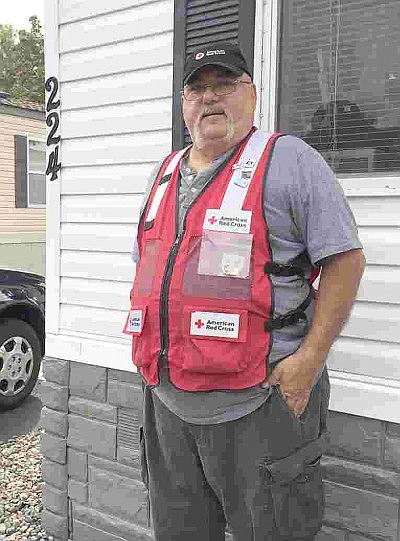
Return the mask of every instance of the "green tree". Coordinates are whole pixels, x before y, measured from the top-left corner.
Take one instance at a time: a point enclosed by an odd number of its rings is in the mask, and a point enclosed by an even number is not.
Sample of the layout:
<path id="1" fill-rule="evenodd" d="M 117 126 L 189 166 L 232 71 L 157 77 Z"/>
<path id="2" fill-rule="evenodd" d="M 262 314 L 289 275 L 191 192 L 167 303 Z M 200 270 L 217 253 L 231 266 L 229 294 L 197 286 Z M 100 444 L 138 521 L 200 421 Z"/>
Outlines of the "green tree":
<path id="1" fill-rule="evenodd" d="M 30 31 L 22 30 L 16 31 L 9 25 L 0 25 L 0 90 L 7 91 L 14 99 L 29 100 L 44 103 L 44 81 L 45 77 L 44 64 L 44 41 L 40 22 L 37 16 L 32 16 L 29 20 L 31 24 Z"/>
<path id="2" fill-rule="evenodd" d="M 8 25 L 0 25 L 0 89 L 9 92 L 14 83 L 15 75 L 15 71 L 12 67 L 15 66 L 16 50 L 15 35 L 12 26 Z"/>

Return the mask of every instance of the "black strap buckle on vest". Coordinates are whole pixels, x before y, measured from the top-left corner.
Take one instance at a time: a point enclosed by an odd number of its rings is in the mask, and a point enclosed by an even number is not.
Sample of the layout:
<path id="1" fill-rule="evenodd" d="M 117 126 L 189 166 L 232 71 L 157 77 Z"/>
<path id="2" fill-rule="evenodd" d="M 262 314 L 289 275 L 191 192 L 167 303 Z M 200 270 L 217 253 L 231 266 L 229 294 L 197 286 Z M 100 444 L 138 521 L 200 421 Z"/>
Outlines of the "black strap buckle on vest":
<path id="1" fill-rule="evenodd" d="M 150 229 L 154 226 L 154 218 L 153 220 L 146 222 L 145 222 L 144 226 L 144 230 L 146 231 Z"/>
<path id="2" fill-rule="evenodd" d="M 284 265 L 272 262 L 264 263 L 264 272 L 267 274 L 271 274 L 277 276 L 282 276 L 286 277 L 298 275 L 304 277 L 304 271 L 301 267 L 294 265 Z"/>
<path id="3" fill-rule="evenodd" d="M 284 315 L 278 316 L 269 320 L 264 323 L 264 328 L 266 332 L 270 332 L 273 330 L 281 329 L 284 327 L 292 325 L 296 323 L 301 320 L 308 320 L 304 311 L 309 306 L 311 302 L 314 297 L 313 291 L 311 289 L 310 292 L 306 299 L 295 309 L 291 311 Z"/>
<path id="4" fill-rule="evenodd" d="M 172 174 L 167 174 L 169 175 L 164 175 L 161 179 L 159 183 L 159 185 L 161 185 L 167 182 L 169 182 L 172 176 Z"/>

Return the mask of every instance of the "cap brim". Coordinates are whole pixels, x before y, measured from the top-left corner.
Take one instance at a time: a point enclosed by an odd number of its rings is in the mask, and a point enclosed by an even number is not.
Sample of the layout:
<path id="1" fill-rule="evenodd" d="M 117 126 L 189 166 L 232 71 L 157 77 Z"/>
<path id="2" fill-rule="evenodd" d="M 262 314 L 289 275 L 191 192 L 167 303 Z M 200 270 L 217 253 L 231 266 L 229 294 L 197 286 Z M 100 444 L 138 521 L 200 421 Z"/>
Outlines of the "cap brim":
<path id="1" fill-rule="evenodd" d="M 226 63 L 213 61 L 212 63 L 211 61 L 202 64 L 190 72 L 186 77 L 182 83 L 187 84 L 194 74 L 205 66 L 214 65 L 225 68 L 232 72 L 233 74 L 238 76 L 243 74 L 244 70 L 231 65 Z"/>

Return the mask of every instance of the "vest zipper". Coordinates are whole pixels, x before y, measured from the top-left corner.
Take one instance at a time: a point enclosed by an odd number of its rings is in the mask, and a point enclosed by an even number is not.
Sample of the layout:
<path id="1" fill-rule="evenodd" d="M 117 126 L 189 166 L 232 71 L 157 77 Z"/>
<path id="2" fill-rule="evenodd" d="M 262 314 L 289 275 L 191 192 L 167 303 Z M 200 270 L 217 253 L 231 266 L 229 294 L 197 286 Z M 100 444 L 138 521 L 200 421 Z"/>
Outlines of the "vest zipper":
<path id="1" fill-rule="evenodd" d="M 169 254 L 161 286 L 160 301 L 160 342 L 159 365 L 162 366 L 162 361 L 167 359 L 168 349 L 168 332 L 169 328 L 168 313 L 168 300 L 170 281 L 173 263 L 174 263 L 182 240 L 186 230 L 186 222 L 187 216 L 192 207 L 209 187 L 213 181 L 222 171 L 230 161 L 232 157 L 237 155 L 239 149 L 250 137 L 254 132 L 256 128 L 253 127 L 246 138 L 237 146 L 230 156 L 228 160 L 220 165 L 214 173 L 212 179 L 208 181 L 188 208 L 183 221 L 182 231 L 178 234 L 178 226 L 179 218 L 178 214 L 179 204 L 179 183 L 176 192 L 176 206 L 175 213 L 176 237 Z"/>
<path id="2" fill-rule="evenodd" d="M 168 351 L 169 320 L 168 319 L 168 303 L 170 280 L 174 263 L 182 240 L 186 231 L 186 224 L 188 213 L 194 205 L 226 166 L 223 162 L 215 172 L 212 179 L 207 182 L 203 188 L 192 202 L 187 209 L 183 220 L 182 231 L 178 234 L 179 228 L 179 183 L 176 192 L 176 204 L 175 212 L 176 238 L 170 249 L 161 286 L 160 301 L 160 342 L 159 367 L 162 366 L 163 361 L 167 359 Z M 230 156 L 228 163 L 231 159 Z"/>
<path id="3" fill-rule="evenodd" d="M 163 360 L 167 359 L 169 321 L 168 320 L 168 301 L 170 281 L 173 267 L 180 244 L 184 234 L 184 226 L 179 234 L 179 190 L 180 182 L 178 181 L 175 197 L 175 240 L 169 253 L 165 270 L 161 287 L 160 302 L 160 345 L 159 364 L 161 367 Z"/>
<path id="4" fill-rule="evenodd" d="M 168 343 L 168 301 L 170 281 L 173 267 L 184 232 L 181 232 L 176 238 L 172 246 L 169 254 L 163 279 L 161 288 L 160 303 L 160 337 L 161 345 L 159 357 L 160 359 L 160 363 L 167 357 Z"/>

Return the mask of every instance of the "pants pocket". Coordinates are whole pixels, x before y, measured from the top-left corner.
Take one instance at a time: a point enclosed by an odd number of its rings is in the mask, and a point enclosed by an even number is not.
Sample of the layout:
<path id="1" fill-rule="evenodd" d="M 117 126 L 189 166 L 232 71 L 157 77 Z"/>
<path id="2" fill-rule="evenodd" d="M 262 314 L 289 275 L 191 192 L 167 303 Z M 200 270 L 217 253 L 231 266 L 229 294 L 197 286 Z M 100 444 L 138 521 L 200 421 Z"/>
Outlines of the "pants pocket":
<path id="1" fill-rule="evenodd" d="M 302 423 L 306 422 L 308 410 L 310 409 L 311 403 L 313 397 L 312 393 L 316 391 L 313 389 L 308 402 L 305 409 L 300 416 L 296 417 L 293 411 L 289 407 L 283 394 L 280 388 L 280 384 L 274 386 L 279 401 L 282 407 L 296 422 Z"/>
<path id="2" fill-rule="evenodd" d="M 322 526 L 323 513 L 324 507 L 324 498 L 321 471 L 319 460 L 313 464 L 305 465 L 303 473 L 287 484 L 275 484 L 272 488 L 272 494 L 276 526 L 280 534 L 281 538 L 289 540 L 298 539 L 310 540 L 319 531 Z"/>
<path id="3" fill-rule="evenodd" d="M 148 468 L 145 443 L 143 426 L 139 426 L 139 440 L 140 450 L 141 472 L 141 479 L 145 487 L 146 495 L 146 500 L 147 526 L 150 527 L 151 523 L 150 501 L 149 494 L 149 479 Z"/>
<path id="4" fill-rule="evenodd" d="M 139 429 L 140 456 L 141 466 L 141 479 L 147 490 L 149 486 L 148 469 L 146 455 L 143 426 L 140 426 Z"/>
<path id="5" fill-rule="evenodd" d="M 303 540 L 311 540 L 322 527 L 325 500 L 324 495 L 320 462 L 320 458 L 324 450 L 326 434 L 322 434 L 318 439 L 311 442 L 286 458 L 273 462 L 259 465 L 264 469 L 271 493 L 273 505 L 273 511 L 275 526 L 280 540 L 284 541 Z"/>

